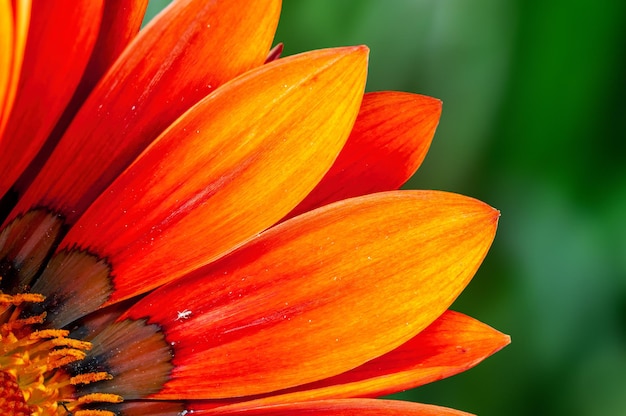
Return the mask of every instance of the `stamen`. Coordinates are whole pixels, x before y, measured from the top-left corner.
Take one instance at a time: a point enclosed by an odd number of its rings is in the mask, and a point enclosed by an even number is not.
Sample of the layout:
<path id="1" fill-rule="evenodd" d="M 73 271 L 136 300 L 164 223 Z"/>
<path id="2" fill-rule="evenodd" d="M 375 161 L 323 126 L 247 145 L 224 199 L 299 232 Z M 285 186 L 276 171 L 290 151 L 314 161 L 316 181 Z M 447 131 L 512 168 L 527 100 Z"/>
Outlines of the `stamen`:
<path id="1" fill-rule="evenodd" d="M 96 372 L 92 373 L 80 374 L 71 378 L 70 383 L 74 385 L 81 384 L 88 384 L 93 382 L 105 380 L 110 380 L 114 378 L 111 374 L 104 372 Z"/>
<path id="2" fill-rule="evenodd" d="M 80 404 L 84 404 L 96 402 L 115 403 L 119 403 L 123 402 L 123 398 L 119 395 L 107 393 L 92 393 L 79 397 L 76 401 Z"/>
<path id="3" fill-rule="evenodd" d="M 55 357 L 59 357 L 57 360 L 50 359 L 48 365 L 49 369 L 55 369 L 61 367 L 70 363 L 84 359 L 86 355 L 83 351 L 78 350 L 74 349 L 62 349 L 58 350 L 54 350 L 49 353 L 49 358 Z"/>
<path id="4" fill-rule="evenodd" d="M 46 298 L 42 295 L 38 294 L 24 293 L 13 295 L 4 294 L 0 294 L 0 303 L 5 304 L 10 304 L 15 306 L 19 305 L 24 302 L 37 303 L 44 302 L 42 301 Z"/>
<path id="5" fill-rule="evenodd" d="M 3 324 L 1 328 L 2 332 L 10 332 L 24 327 L 43 323 L 45 319 L 46 314 L 45 312 L 41 314 L 22 319 L 15 319 Z"/>
<path id="6" fill-rule="evenodd" d="M 45 330 L 39 330 L 34 332 L 30 334 L 30 339 L 59 338 L 64 337 L 70 334 L 68 330 L 54 329 L 47 329 Z"/>
<path id="7" fill-rule="evenodd" d="M 75 412 L 72 414 L 75 416 L 115 416 L 115 413 L 110 411 L 102 410 L 79 410 Z"/>
<path id="8" fill-rule="evenodd" d="M 17 409 L 22 412 L 9 414 L 40 415 L 65 414 L 75 416 L 115 416 L 115 413 L 107 410 L 81 409 L 83 404 L 110 403 L 119 403 L 124 400 L 120 395 L 96 392 L 77 397 L 78 393 L 74 386 L 91 384 L 100 381 L 110 380 L 114 377 L 106 372 L 92 372 L 70 376 L 64 366 L 84 359 L 87 351 L 92 350 L 92 343 L 68 337 L 71 332 L 61 329 L 51 329 L 33 330 L 31 326 L 44 323 L 46 313 L 23 318 L 24 304 L 41 303 L 46 299 L 43 295 L 35 293 L 24 293 L 11 295 L 0 292 L 0 312 L 4 321 L 0 326 L 0 406 L 0 414 Z"/>
<path id="9" fill-rule="evenodd" d="M 92 348 L 92 344 L 90 342 L 84 341 L 68 338 L 56 338 L 51 341 L 54 346 L 61 346 L 72 347 L 70 348 L 86 351 L 90 350 Z"/>

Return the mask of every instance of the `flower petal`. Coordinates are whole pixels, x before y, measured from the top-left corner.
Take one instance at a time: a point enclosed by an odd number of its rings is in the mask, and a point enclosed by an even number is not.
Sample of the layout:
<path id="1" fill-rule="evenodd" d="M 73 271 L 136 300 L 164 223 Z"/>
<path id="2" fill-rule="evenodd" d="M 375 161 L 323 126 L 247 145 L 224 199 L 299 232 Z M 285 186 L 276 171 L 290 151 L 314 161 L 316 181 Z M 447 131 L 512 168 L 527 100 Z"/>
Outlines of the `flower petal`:
<path id="1" fill-rule="evenodd" d="M 174 3 L 150 23 L 135 39 L 105 76 L 81 108 L 46 164 L 21 199 L 12 216 L 36 206 L 45 206 L 63 215 L 68 223 L 73 223 L 87 207 L 137 155 L 169 125 L 185 111 L 224 82 L 264 62 L 267 55 L 278 19 L 280 4 L 279 0 L 229 1 L 182 0 Z"/>
<path id="2" fill-rule="evenodd" d="M 159 401 L 129 401 L 117 404 L 110 404 L 99 406 L 100 409 L 109 411 L 116 415 L 131 416 L 183 416 L 187 415 L 192 416 L 193 414 L 185 410 L 185 404 L 181 402 Z"/>
<path id="3" fill-rule="evenodd" d="M 193 410 L 193 415 L 215 415 L 219 414 L 287 416 L 296 415 L 310 415 L 321 416 L 325 415 L 334 416 L 352 416 L 356 415 L 365 416 L 377 416 L 381 415 L 388 416 L 403 416 L 407 415 L 422 416 L 471 416 L 470 414 L 456 410 L 432 405 L 392 400 L 364 399 L 341 399 L 337 400 L 327 400 L 269 406 L 230 412 L 220 408 L 203 410 L 197 409 L 191 405 L 187 407 Z"/>
<path id="4" fill-rule="evenodd" d="M 5 126 L 12 109 L 19 80 L 19 76 L 23 62 L 24 51 L 27 37 L 30 18 L 31 1 L 27 0 L 20 0 L 16 1 L 8 0 L 4 0 L 0 2 L 0 143 L 3 139 L 3 134 Z M 0 191 L 0 197 L 3 195 Z"/>
<path id="5" fill-rule="evenodd" d="M 13 12 L 12 1 L 8 0 L 2 0 L 0 3 L 0 141 L 2 138 L 2 132 L 13 102 L 13 95 L 12 91 L 16 83 L 13 78 L 14 74 L 13 70 L 15 49 L 14 38 L 16 34 L 14 29 L 15 17 Z M 22 63 L 18 61 L 18 66 Z"/>
<path id="6" fill-rule="evenodd" d="M 40 269 L 50 250 L 58 241 L 57 237 L 62 228 L 62 220 L 55 215 L 44 210 L 35 209 L 30 211 L 26 214 L 15 219 L 0 231 L 0 274 L 4 290 L 14 293 L 25 287 L 29 287 L 32 279 Z"/>
<path id="7" fill-rule="evenodd" d="M 149 0 L 107 0 L 104 5 L 101 29 L 86 70 L 77 91 L 78 99 L 74 97 L 73 102 L 77 105 L 83 101 L 94 86 L 116 60 L 129 43 L 138 34 Z"/>
<path id="8" fill-rule="evenodd" d="M 100 332 L 94 335 L 83 333 L 81 339 L 88 341 L 92 344 L 92 348 L 86 352 L 86 357 L 81 360 L 72 362 L 65 368 L 73 375 L 82 374 L 97 371 L 105 371 L 114 377 L 110 379 L 83 385 L 77 385 L 75 389 L 78 396 L 94 393 L 109 393 L 123 396 L 125 400 L 139 399 L 159 390 L 167 379 L 172 366 L 171 361 L 171 350 L 158 327 L 154 325 L 147 325 L 142 320 L 134 321 L 126 320 L 108 325 Z"/>
<path id="9" fill-rule="evenodd" d="M 348 137 L 362 97 L 366 74 L 367 50 L 364 46 L 318 51 L 280 60 L 252 71 L 224 86 L 189 111 L 148 149 L 102 195 L 79 220 L 61 243 L 57 255 L 69 251 L 70 262 L 64 262 L 51 273 L 45 273 L 39 280 L 49 280 L 48 287 L 57 286 L 59 292 L 41 291 L 43 295 L 70 299 L 62 306 L 70 313 L 82 310 L 73 302 L 89 303 L 89 298 L 68 296 L 70 290 L 94 285 L 93 279 L 83 266 L 87 260 L 81 247 L 110 263 L 112 271 L 114 291 L 109 304 L 155 288 L 213 260 L 281 219 L 313 188 L 330 166 Z M 67 316 L 56 313 L 48 319 L 59 327 L 82 315 Z M 74 289 L 58 284 L 63 275 L 72 276 Z M 98 299 L 92 308 L 102 306 Z M 84 260 L 75 262 L 76 255 Z"/>
<path id="10" fill-rule="evenodd" d="M 495 353 L 510 342 L 509 337 L 474 319 L 459 313 L 448 310 L 424 330 L 403 345 L 350 371 L 315 383 L 300 386 L 290 391 L 254 400 L 241 402 L 223 408 L 231 410 L 279 404 L 317 400 L 356 397 L 377 397 L 402 391 L 454 375 L 474 366 L 487 357 Z"/>
<path id="11" fill-rule="evenodd" d="M 119 56 L 127 45 L 136 35 L 140 28 L 147 6 L 148 0 L 106 0 L 104 5 L 101 28 L 92 54 L 78 86 L 75 92 L 45 146 L 32 163 L 33 168 L 26 177 L 22 177 L 15 187 L 18 191 L 23 192 L 45 162 L 81 106 L 96 84 Z"/>
<path id="12" fill-rule="evenodd" d="M 312 382 L 345 372 L 392 350 L 415 336 L 446 310 L 475 273 L 494 237 L 499 213 L 482 202 L 458 195 L 432 191 L 396 191 L 357 198 L 329 205 L 280 224 L 213 265 L 149 294 L 129 310 L 125 317 L 148 320 L 161 326 L 174 350 L 174 370 L 164 389 L 153 396 L 159 398 L 221 398 L 259 394 Z"/>
<path id="13" fill-rule="evenodd" d="M 38 2 L 32 11 L 24 58 L 14 104 L 2 138 L 0 152 L 0 195 L 4 195 L 32 159 L 43 144 L 72 96 L 80 80 L 94 45 L 99 27 L 102 9 L 102 0 L 60 0 L 53 2 Z"/>
<path id="14" fill-rule="evenodd" d="M 436 99 L 421 95 L 398 92 L 378 92 L 366 94 L 352 132 L 345 146 L 332 167 L 315 189 L 288 215 L 291 217 L 326 204 L 351 197 L 372 193 L 397 189 L 414 174 L 426 155 L 437 126 L 441 112 L 441 102 Z"/>

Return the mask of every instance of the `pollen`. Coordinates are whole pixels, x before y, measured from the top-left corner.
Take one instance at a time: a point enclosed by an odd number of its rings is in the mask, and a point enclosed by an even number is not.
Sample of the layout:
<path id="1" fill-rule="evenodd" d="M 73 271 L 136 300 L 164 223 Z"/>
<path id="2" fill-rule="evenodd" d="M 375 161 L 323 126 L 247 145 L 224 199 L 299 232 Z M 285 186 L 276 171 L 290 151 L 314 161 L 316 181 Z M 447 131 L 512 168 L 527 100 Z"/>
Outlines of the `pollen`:
<path id="1" fill-rule="evenodd" d="M 23 293 L 11 295 L 0 292 L 0 414 L 10 416 L 59 416 L 63 415 L 86 416 L 114 416 L 114 413 L 106 410 L 97 410 L 98 404 L 123 402 L 123 398 L 119 395 L 104 393 L 77 394 L 76 386 L 112 379 L 112 375 L 106 372 L 90 372 L 72 375 L 65 369 L 66 365 L 82 360 L 92 347 L 91 343 L 69 337 L 69 331 L 61 329 L 36 329 L 45 321 L 46 313 L 32 316 L 24 316 L 26 306 L 43 302 L 44 296 L 33 293 Z M 96 409 L 82 409 L 85 403 Z"/>

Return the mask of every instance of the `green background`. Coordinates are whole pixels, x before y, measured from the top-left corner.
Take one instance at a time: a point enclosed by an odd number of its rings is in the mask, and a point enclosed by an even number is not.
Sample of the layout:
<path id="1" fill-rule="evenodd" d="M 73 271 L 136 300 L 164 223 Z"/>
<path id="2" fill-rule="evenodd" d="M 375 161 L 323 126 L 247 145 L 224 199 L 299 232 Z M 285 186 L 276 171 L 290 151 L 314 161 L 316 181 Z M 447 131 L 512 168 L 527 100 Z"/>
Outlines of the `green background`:
<path id="1" fill-rule="evenodd" d="M 406 187 L 455 191 L 482 199 L 503 211 L 496 241 L 481 270 L 453 307 L 510 334 L 513 341 L 507 348 L 466 373 L 402 394 L 401 398 L 448 406 L 484 415 L 626 415 L 626 110 L 626 61 L 626 1 L 575 2 L 563 0 L 286 0 L 276 40 L 285 43 L 285 55 L 330 46 L 366 44 L 371 48 L 368 90 L 404 90 L 435 96 L 445 102 L 442 119 L 426 162 Z"/>

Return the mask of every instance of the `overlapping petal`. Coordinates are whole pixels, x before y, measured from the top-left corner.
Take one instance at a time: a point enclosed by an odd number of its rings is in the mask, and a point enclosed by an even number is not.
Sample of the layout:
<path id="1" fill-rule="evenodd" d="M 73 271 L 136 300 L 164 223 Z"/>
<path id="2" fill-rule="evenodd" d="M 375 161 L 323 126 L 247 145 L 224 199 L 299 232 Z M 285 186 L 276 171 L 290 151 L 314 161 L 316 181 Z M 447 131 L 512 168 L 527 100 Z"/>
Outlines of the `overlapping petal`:
<path id="1" fill-rule="evenodd" d="M 0 230 L 0 272 L 4 339 L 20 347 L 16 356 L 11 346 L 3 352 L 11 364 L 2 370 L 4 386 L 27 385 L 0 406 L 0 413 L 16 404 L 28 410 L 36 390 L 44 412 L 107 414 L 176 416 L 185 415 L 468 415 L 454 410 L 422 404 L 368 399 L 429 383 L 469 368 L 509 343 L 509 337 L 467 316 L 446 310 L 477 271 L 494 238 L 499 212 L 476 199 L 437 191 L 396 191 L 418 168 L 427 152 L 442 110 L 439 100 L 413 94 L 389 92 L 363 94 L 368 52 L 366 46 L 323 50 L 280 59 L 281 43 L 268 54 L 280 11 L 280 0 L 232 1 L 177 0 L 137 35 L 147 0 L 106 0 L 43 2 L 32 9 L 29 0 L 0 0 L 0 196 L 3 226 Z"/>
<path id="2" fill-rule="evenodd" d="M 194 415 L 222 414 L 245 415 L 255 415 L 290 416 L 295 414 L 317 416 L 352 416 L 356 415 L 365 416 L 441 416 L 471 416 L 470 414 L 456 410 L 442 407 L 424 404 L 390 400 L 360 399 L 342 399 L 338 400 L 328 400 L 299 403 L 292 403 L 231 412 L 220 413 L 219 410 L 195 410 Z"/>
<path id="3" fill-rule="evenodd" d="M 12 95 L 9 90 L 11 85 L 16 84 L 10 80 L 13 76 L 14 54 L 14 39 L 15 35 L 14 26 L 14 17 L 13 13 L 12 2 L 8 0 L 4 0 L 0 2 L 0 139 L 1 141 L 6 116 L 12 106 Z"/>
<path id="4" fill-rule="evenodd" d="M 0 142 L 0 196 L 5 194 L 36 154 L 46 139 L 64 110 L 81 78 L 96 40 L 102 12 L 102 0 L 60 0 L 53 2 L 42 2 L 32 9 L 28 33 L 27 46 L 25 51 L 14 103 Z"/>
<path id="5" fill-rule="evenodd" d="M 31 6 L 30 0 L 4 0 L 0 2 L 0 143 L 2 142 L 4 129 L 13 105 L 19 79 L 19 75 L 23 61 L 24 53 L 30 18 Z M 0 191 L 0 198 L 2 194 Z"/>
<path id="6" fill-rule="evenodd" d="M 329 168 L 347 138 L 359 108 L 366 75 L 367 49 L 362 47 L 318 51 L 280 60 L 259 68 L 224 86 L 189 111 L 135 161 L 90 208 L 70 231 L 61 244 L 58 255 L 66 256 L 62 265 L 52 271 L 48 267 L 35 288 L 50 297 L 49 288 L 61 281 L 61 275 L 72 276 L 74 287 L 91 287 L 96 281 L 83 261 L 84 249 L 110 264 L 114 288 L 109 303 L 145 292 L 207 263 L 278 221 L 310 191 Z M 59 285 L 56 295 L 67 299 L 63 306 L 68 313 L 79 313 L 83 308 L 74 307 L 69 292 L 76 289 Z M 74 319 L 81 316 L 66 317 L 57 314 L 49 319 Z M 83 293 L 80 300 L 83 304 L 90 301 Z M 100 300 L 93 305 L 92 310 L 102 305 Z M 58 264 L 54 256 L 50 263 Z M 68 322 L 57 321 L 62 326 Z"/>
<path id="7" fill-rule="evenodd" d="M 80 84 L 77 89 L 77 96 L 73 100 L 74 105 L 79 106 L 83 102 L 87 95 L 99 80 L 117 59 L 129 43 L 137 34 L 141 26 L 147 6 L 149 0 L 107 0 L 104 5 L 101 28 L 95 46 Z"/>
<path id="8" fill-rule="evenodd" d="M 345 372 L 392 350 L 418 334 L 448 307 L 472 277 L 487 251 L 494 236 L 498 213 L 483 203 L 463 196 L 431 191 L 395 191 L 343 201 L 300 216 L 272 228 L 216 264 L 158 290 L 134 305 L 124 317 L 147 320 L 162 327 L 174 350 L 174 369 L 163 390 L 153 396 L 160 398 L 219 398 L 259 394 L 315 381 Z M 211 377 L 205 377 L 205 368 L 211 368 Z M 418 251 L 406 251 L 406 247 L 419 247 Z"/>
<path id="9" fill-rule="evenodd" d="M 402 391 L 448 377 L 466 370 L 499 350 L 509 343 L 509 337 L 474 319 L 459 313 L 448 310 L 419 334 L 399 347 L 358 367 L 337 376 L 257 399 L 242 402 L 222 407 L 222 411 L 307 401 L 357 397 L 377 397 Z"/>
<path id="10" fill-rule="evenodd" d="M 20 201 L 10 219 L 35 206 L 45 206 L 63 215 L 68 223 L 72 223 L 87 207 L 140 152 L 185 111 L 220 85 L 238 75 L 263 63 L 267 55 L 278 19 L 280 4 L 278 0 L 207 2 L 203 0 L 181 0 L 174 3 L 154 20 L 139 34 L 107 73 L 83 105 L 45 165 Z"/>
<path id="11" fill-rule="evenodd" d="M 294 415 L 337 416 L 345 415 L 398 416 L 471 416 L 470 414 L 453 409 L 432 405 L 391 400 L 359 399 L 340 399 L 338 400 L 323 400 L 308 402 L 297 402 L 275 405 L 260 405 L 253 408 L 239 409 L 232 409 L 221 407 L 217 408 L 210 402 L 174 402 L 160 401 L 128 402 L 110 406 L 109 409 L 118 412 L 126 416 L 173 416 L 196 415 L 200 416 L 217 415 L 252 415 L 290 416 Z"/>
<path id="12" fill-rule="evenodd" d="M 289 215 L 290 217 L 338 200 L 372 193 L 397 189 L 413 175 L 425 157 L 435 132 L 441 112 L 441 101 L 427 96 L 400 92 L 376 92 L 365 94 L 355 125 L 347 142 L 330 170 L 312 192 Z"/>
<path id="13" fill-rule="evenodd" d="M 102 15 L 102 24 L 94 48 L 82 77 L 71 99 L 51 135 L 46 142 L 44 147 L 32 163 L 37 166 L 43 165 L 51 152 L 58 142 L 71 121 L 93 88 L 139 31 L 147 6 L 148 0 L 106 0 L 104 4 Z M 36 174 L 36 168 L 27 172 L 14 187 L 16 191 L 22 193 Z"/>

